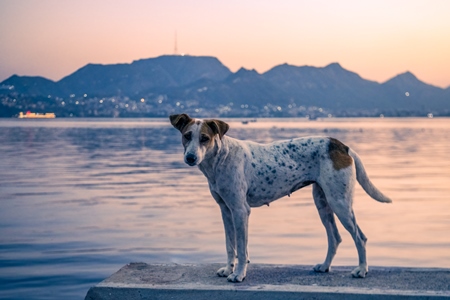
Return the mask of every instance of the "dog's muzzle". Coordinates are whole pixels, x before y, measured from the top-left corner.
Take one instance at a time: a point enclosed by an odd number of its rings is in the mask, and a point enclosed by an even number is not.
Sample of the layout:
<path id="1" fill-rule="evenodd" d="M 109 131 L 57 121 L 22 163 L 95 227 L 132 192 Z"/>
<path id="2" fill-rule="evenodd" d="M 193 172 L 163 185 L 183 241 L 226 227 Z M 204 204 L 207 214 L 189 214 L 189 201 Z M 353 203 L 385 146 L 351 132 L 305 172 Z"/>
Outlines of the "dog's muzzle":
<path id="1" fill-rule="evenodd" d="M 193 166 L 196 164 L 197 160 L 197 156 L 195 154 L 189 153 L 185 156 L 185 161 L 188 165 Z"/>

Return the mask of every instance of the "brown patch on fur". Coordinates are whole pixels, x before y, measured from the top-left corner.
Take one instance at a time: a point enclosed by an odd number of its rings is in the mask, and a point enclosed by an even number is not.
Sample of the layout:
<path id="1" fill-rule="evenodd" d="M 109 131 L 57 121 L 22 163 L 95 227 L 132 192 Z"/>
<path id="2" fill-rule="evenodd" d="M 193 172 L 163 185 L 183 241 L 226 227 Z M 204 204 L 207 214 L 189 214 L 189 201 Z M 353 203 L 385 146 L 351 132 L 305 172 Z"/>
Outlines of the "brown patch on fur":
<path id="1" fill-rule="evenodd" d="M 170 121 L 173 127 L 174 127 L 180 131 L 182 134 L 188 126 L 187 125 L 194 123 L 194 119 L 190 118 L 188 115 L 183 113 L 184 114 L 170 115 Z"/>
<path id="2" fill-rule="evenodd" d="M 203 121 L 194 119 L 183 113 L 184 114 L 170 115 L 170 121 L 172 125 L 182 133 L 182 143 L 185 147 L 189 142 L 192 138 L 186 138 L 185 133 L 188 132 L 192 125 L 196 124 L 198 125 L 202 124 L 200 130 L 200 143 L 207 147 L 210 147 L 214 145 L 214 138 L 217 134 L 221 140 L 223 135 L 227 132 L 229 128 L 228 124 L 222 121 L 214 119 L 208 119 Z M 210 139 L 202 142 L 202 137 L 206 136 Z"/>
<path id="3" fill-rule="evenodd" d="M 205 124 L 211 129 L 214 134 L 218 134 L 220 139 L 223 137 L 228 130 L 229 129 L 229 125 L 226 123 L 220 120 L 212 119 L 206 119 L 208 120 L 204 120 L 204 124 Z"/>
<path id="4" fill-rule="evenodd" d="M 216 133 L 210 128 L 206 122 L 204 122 L 201 127 L 200 132 L 200 136 L 205 135 L 206 135 L 211 139 L 213 139 Z"/>
<path id="5" fill-rule="evenodd" d="M 333 163 L 333 166 L 335 170 L 340 170 L 340 169 L 349 167 L 352 163 L 353 161 L 351 157 L 348 153 L 349 148 L 341 142 L 339 140 L 332 138 L 331 137 L 329 143 L 328 147 L 328 151 L 331 159 Z"/>
<path id="6" fill-rule="evenodd" d="M 201 127 L 200 132 L 201 135 L 206 135 L 210 137 L 211 138 L 213 138 L 215 134 L 211 128 L 205 123 L 207 122 L 204 122 Z"/>

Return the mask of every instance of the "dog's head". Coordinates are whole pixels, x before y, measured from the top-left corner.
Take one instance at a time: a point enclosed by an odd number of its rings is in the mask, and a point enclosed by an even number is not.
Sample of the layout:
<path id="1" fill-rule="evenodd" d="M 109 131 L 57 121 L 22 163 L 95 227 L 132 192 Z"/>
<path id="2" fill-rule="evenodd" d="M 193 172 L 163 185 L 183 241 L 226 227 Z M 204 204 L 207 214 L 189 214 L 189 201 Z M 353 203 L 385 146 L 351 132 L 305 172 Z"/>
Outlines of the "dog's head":
<path id="1" fill-rule="evenodd" d="M 200 164 L 203 160 L 207 152 L 214 147 L 217 139 L 222 139 L 223 135 L 228 131 L 229 125 L 223 121 L 212 119 L 194 119 L 185 114 L 170 115 L 170 121 L 173 126 L 181 132 L 182 136 L 182 143 L 184 147 L 184 160 L 188 165 L 193 166 Z"/>

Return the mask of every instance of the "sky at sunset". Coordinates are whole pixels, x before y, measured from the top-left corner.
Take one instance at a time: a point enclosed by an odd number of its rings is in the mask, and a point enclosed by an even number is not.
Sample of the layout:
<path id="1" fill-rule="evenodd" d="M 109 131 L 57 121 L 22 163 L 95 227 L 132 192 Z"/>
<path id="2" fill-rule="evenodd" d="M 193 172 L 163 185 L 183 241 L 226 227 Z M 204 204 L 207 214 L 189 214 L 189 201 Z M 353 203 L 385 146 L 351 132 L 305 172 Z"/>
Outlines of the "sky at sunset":
<path id="1" fill-rule="evenodd" d="M 405 71 L 410 71 L 423 81 L 440 87 L 450 87 L 450 0 L 388 0 L 366 1 L 341 0 L 337 1 L 269 0 L 229 0 L 225 1 L 207 0 L 129 0 L 125 1 L 107 0 L 0 0 L 0 82 L 13 74 L 45 77 L 56 81 L 89 63 L 111 64 L 116 63 L 129 63 L 134 60 L 174 53 L 175 35 L 176 31 L 178 54 L 215 56 L 233 72 L 243 67 L 262 73 L 277 65 L 284 63 L 300 66 L 307 65 L 321 67 L 338 61 L 344 68 L 357 73 L 366 79 L 383 82 Z"/>

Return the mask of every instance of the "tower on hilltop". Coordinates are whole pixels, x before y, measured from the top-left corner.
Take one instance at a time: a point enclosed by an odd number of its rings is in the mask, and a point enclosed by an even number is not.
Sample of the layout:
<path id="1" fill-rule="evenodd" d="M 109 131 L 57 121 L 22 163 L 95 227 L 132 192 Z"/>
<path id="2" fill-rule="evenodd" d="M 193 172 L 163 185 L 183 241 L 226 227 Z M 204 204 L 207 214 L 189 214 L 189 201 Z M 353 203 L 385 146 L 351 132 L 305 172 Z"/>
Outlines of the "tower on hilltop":
<path id="1" fill-rule="evenodd" d="M 177 31 L 175 31 L 174 46 L 174 55 L 178 55 L 177 42 Z"/>

